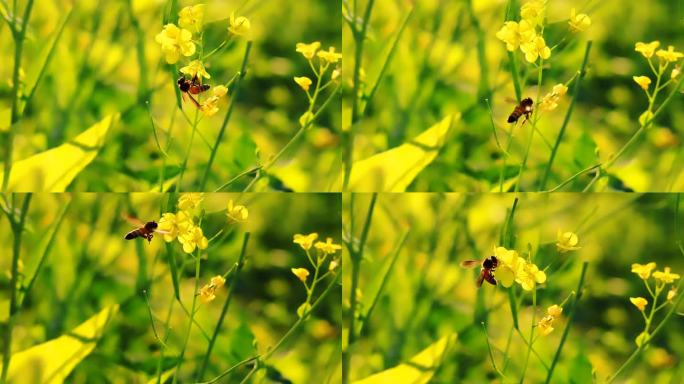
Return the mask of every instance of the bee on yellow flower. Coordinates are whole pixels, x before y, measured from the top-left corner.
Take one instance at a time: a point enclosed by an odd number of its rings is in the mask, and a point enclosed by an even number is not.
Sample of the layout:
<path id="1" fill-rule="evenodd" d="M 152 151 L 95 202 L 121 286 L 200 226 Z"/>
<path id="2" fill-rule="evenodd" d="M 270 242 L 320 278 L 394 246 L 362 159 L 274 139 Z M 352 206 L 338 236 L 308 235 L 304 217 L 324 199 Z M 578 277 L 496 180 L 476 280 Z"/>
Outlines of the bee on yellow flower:
<path id="1" fill-rule="evenodd" d="M 680 278 L 680 275 L 675 273 L 671 273 L 670 270 L 671 271 L 670 267 L 666 267 L 665 266 L 664 271 L 657 271 L 653 273 L 653 277 L 657 280 L 663 283 L 668 284 L 672 283 L 676 280 Z"/>
<path id="2" fill-rule="evenodd" d="M 637 42 L 635 45 L 635 51 L 640 52 L 644 57 L 648 58 L 652 57 L 655 52 L 655 50 L 659 47 L 660 43 L 659 41 L 652 41 L 654 42 L 647 43 L 641 42 Z"/>
<path id="3" fill-rule="evenodd" d="M 200 110 L 204 116 L 211 116 L 217 113 L 219 109 L 218 104 L 221 98 L 227 94 L 228 90 L 225 86 L 220 85 L 211 89 L 207 98 L 202 102 L 200 106 Z"/>
<path id="4" fill-rule="evenodd" d="M 194 55 L 196 51 L 196 47 L 192 39 L 192 34 L 189 30 L 180 28 L 173 24 L 168 24 L 164 26 L 162 31 L 155 36 L 155 41 L 161 45 L 162 51 L 165 55 L 165 59 L 168 64 L 175 64 L 179 59 L 181 55 L 188 57 Z"/>
<path id="5" fill-rule="evenodd" d="M 631 303 L 637 307 L 640 311 L 644 311 L 646 306 L 648 302 L 645 298 L 641 297 L 631 297 L 629 298 L 631 302 Z"/>
<path id="6" fill-rule="evenodd" d="M 570 30 L 573 32 L 581 32 L 587 30 L 591 24 L 591 20 L 589 16 L 583 13 L 577 14 L 575 8 L 571 8 L 571 14 L 569 22 Z"/>
<path id="7" fill-rule="evenodd" d="M 186 66 L 180 68 L 180 72 L 184 74 L 188 75 L 192 78 L 196 78 L 201 81 L 201 78 L 209 79 L 211 77 L 206 70 L 202 62 L 198 60 L 193 60 Z"/>
<path id="8" fill-rule="evenodd" d="M 338 244 L 334 244 L 332 238 L 328 237 L 327 239 L 326 237 L 326 242 L 322 242 L 320 241 L 315 244 L 315 247 L 325 254 L 328 255 L 336 253 L 337 251 L 342 249 L 342 246 Z"/>
<path id="9" fill-rule="evenodd" d="M 644 265 L 636 263 L 632 264 L 631 268 L 631 272 L 637 274 L 641 279 L 645 280 L 649 278 L 651 274 L 651 272 L 656 268 L 656 264 L 655 262 L 651 262 L 649 263 Z"/>
<path id="10" fill-rule="evenodd" d="M 301 77 L 294 77 L 294 81 L 305 91 L 308 92 L 310 87 L 312 83 L 311 79 L 305 76 Z"/>
<path id="11" fill-rule="evenodd" d="M 647 91 L 651 83 L 651 79 L 649 77 L 645 76 L 633 76 L 633 80 L 644 90 Z"/>
<path id="12" fill-rule="evenodd" d="M 204 197 L 203 193 L 185 193 L 180 196 L 178 203 L 178 208 L 183 211 L 186 211 L 194 209 L 198 207 L 202 201 Z"/>
<path id="13" fill-rule="evenodd" d="M 297 43 L 296 46 L 296 51 L 302 54 L 306 59 L 311 60 L 319 49 L 321 45 L 320 42 L 316 41 L 308 44 L 302 43 Z"/>
<path id="14" fill-rule="evenodd" d="M 249 19 L 243 16 L 235 17 L 235 13 L 233 11 L 230 16 L 228 30 L 235 35 L 240 36 L 247 36 L 251 29 L 251 24 Z"/>
<path id="15" fill-rule="evenodd" d="M 506 288 L 510 287 L 515 282 L 517 273 L 525 263 L 524 259 L 518 255 L 517 251 L 513 250 L 509 250 L 503 247 L 494 247 L 494 255 L 498 261 L 498 265 L 496 269 L 496 278 L 499 283 Z"/>
<path id="16" fill-rule="evenodd" d="M 579 242 L 579 239 L 576 233 L 570 232 L 563 232 L 559 229 L 557 233 L 557 237 L 558 239 L 556 245 L 558 252 L 563 253 L 580 249 L 581 247 L 577 246 Z"/>
<path id="17" fill-rule="evenodd" d="M 312 234 L 305 235 L 299 234 L 295 234 L 293 240 L 294 243 L 300 245 L 302 249 L 307 250 L 311 249 L 315 240 L 319 237 L 317 233 L 310 233 Z"/>
<path id="18" fill-rule="evenodd" d="M 197 32 L 201 30 L 203 22 L 204 16 L 205 4 L 196 4 L 198 5 L 184 7 L 179 13 L 179 24 L 182 28 L 193 29 Z"/>
<path id="19" fill-rule="evenodd" d="M 235 205 L 232 199 L 228 201 L 227 208 L 227 212 L 228 220 L 232 222 L 245 222 L 248 218 L 249 214 L 248 210 L 245 206 L 241 205 Z"/>
<path id="20" fill-rule="evenodd" d="M 306 282 L 308 275 L 309 277 L 309 272 L 307 269 L 303 268 L 291 268 L 292 273 L 301 281 L 304 283 Z"/>

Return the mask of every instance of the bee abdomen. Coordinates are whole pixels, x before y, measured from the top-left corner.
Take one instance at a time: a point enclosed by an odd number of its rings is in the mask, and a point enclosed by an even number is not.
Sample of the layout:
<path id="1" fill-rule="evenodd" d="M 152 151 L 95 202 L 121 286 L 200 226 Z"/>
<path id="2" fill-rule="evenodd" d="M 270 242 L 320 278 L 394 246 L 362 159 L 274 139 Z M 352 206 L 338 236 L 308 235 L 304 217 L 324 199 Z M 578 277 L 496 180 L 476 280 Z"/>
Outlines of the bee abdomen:
<path id="1" fill-rule="evenodd" d="M 126 234 L 125 237 L 126 240 L 131 240 L 141 236 L 140 232 L 141 231 L 137 229 L 132 231 L 131 231 Z"/>

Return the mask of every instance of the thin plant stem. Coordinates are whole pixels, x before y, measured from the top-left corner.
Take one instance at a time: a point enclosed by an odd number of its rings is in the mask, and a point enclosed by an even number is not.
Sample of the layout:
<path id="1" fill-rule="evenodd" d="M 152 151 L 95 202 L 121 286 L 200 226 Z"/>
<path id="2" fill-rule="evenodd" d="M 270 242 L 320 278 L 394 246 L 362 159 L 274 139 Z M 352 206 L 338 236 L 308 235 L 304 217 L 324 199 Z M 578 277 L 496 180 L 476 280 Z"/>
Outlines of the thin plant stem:
<path id="1" fill-rule="evenodd" d="M 530 328 L 530 334 L 528 344 L 527 343 L 528 348 L 525 360 L 524 362 L 522 374 L 520 380 L 520 384 L 524 383 L 524 381 L 532 349 L 534 340 L 534 335 L 536 315 L 537 306 L 536 287 L 534 289 L 533 287 L 532 298 L 533 303 L 532 308 L 532 318 Z"/>
<path id="2" fill-rule="evenodd" d="M 174 377 L 172 381 L 174 384 L 178 382 L 178 378 L 180 371 L 184 358 L 184 356 L 191 333 L 192 325 L 194 322 L 195 310 L 197 298 L 197 294 L 199 289 L 200 265 L 200 252 L 199 249 L 195 258 L 195 285 L 193 293 L 193 297 L 191 309 L 189 316 L 190 316 L 190 320 L 188 324 L 186 332 L 182 349 L 178 358 L 178 362 L 176 366 Z"/>

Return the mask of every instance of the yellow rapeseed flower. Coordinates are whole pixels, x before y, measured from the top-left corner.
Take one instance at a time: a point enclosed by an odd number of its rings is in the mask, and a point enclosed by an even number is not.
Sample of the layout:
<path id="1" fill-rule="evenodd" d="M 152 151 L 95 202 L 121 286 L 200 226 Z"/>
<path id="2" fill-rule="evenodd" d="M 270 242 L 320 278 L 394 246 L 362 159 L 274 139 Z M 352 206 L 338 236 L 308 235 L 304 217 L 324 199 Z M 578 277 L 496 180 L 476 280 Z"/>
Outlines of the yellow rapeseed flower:
<path id="1" fill-rule="evenodd" d="M 545 1 L 541 0 L 531 0 L 522 6 L 520 12 L 521 18 L 529 22 L 533 25 L 539 25 L 543 23 L 545 10 Z"/>
<path id="2" fill-rule="evenodd" d="M 545 60 L 549 58 L 551 54 L 550 48 L 546 44 L 544 38 L 539 35 L 529 42 L 521 44 L 520 48 L 525 54 L 525 58 L 528 62 L 532 63 L 536 62 L 539 57 Z"/>
<path id="3" fill-rule="evenodd" d="M 306 111 L 305 113 L 300 116 L 299 121 L 301 127 L 304 127 L 308 125 L 314 118 L 314 114 L 310 111 Z"/>
<path id="4" fill-rule="evenodd" d="M 542 336 L 546 336 L 551 333 L 554 329 L 552 325 L 555 318 L 552 316 L 545 316 L 538 322 L 537 327 L 540 335 Z"/>
<path id="5" fill-rule="evenodd" d="M 227 208 L 227 214 L 229 221 L 236 222 L 245 222 L 248 218 L 249 213 L 247 208 L 242 205 L 235 205 L 232 199 L 228 201 Z"/>
<path id="6" fill-rule="evenodd" d="M 680 275 L 675 273 L 671 273 L 670 271 L 670 267 L 666 267 L 665 266 L 664 271 L 657 271 L 652 274 L 655 279 L 667 284 L 671 283 L 675 280 L 679 279 Z"/>
<path id="7" fill-rule="evenodd" d="M 300 280 L 303 282 L 306 282 L 308 275 L 309 277 L 309 272 L 307 269 L 303 268 L 291 268 L 292 273 Z"/>
<path id="8" fill-rule="evenodd" d="M 516 281 L 521 285 L 524 290 L 530 291 L 534 289 L 536 284 L 543 284 L 546 280 L 546 274 L 541 270 L 533 263 L 526 263 L 519 271 L 516 277 Z"/>
<path id="9" fill-rule="evenodd" d="M 671 72 L 671 79 L 675 79 L 680 75 L 681 71 L 681 66 L 676 66 Z"/>
<path id="10" fill-rule="evenodd" d="M 187 212 L 181 211 L 175 214 L 173 213 L 164 213 L 158 223 L 158 230 L 162 231 L 163 238 L 166 242 L 170 242 L 174 240 L 179 236 L 185 233 L 189 227 L 193 225 L 191 217 Z"/>
<path id="11" fill-rule="evenodd" d="M 540 109 L 547 111 L 551 111 L 557 108 L 561 97 L 563 97 L 567 92 L 568 88 L 563 84 L 556 84 L 553 88 L 552 92 L 544 96 L 540 104 Z"/>
<path id="12" fill-rule="evenodd" d="M 494 255 L 497 259 L 499 264 L 495 272 L 497 281 L 503 286 L 507 288 L 511 286 L 516 279 L 519 270 L 523 267 L 525 260 L 518 255 L 517 251 L 513 250 L 509 250 L 503 247 L 494 247 Z"/>
<path id="13" fill-rule="evenodd" d="M 203 22 L 205 5 L 203 4 L 196 4 L 198 5 L 184 7 L 179 13 L 179 25 L 184 28 L 193 28 L 197 33 L 201 30 Z"/>
<path id="14" fill-rule="evenodd" d="M 215 293 L 215 288 L 208 284 L 200 288 L 199 292 L 200 298 L 202 303 L 207 303 L 212 301 L 216 298 Z"/>
<path id="15" fill-rule="evenodd" d="M 339 263 L 337 260 L 332 260 L 329 264 L 328 271 L 333 271 L 338 267 Z"/>
<path id="16" fill-rule="evenodd" d="M 583 13 L 577 14 L 575 8 L 571 8 L 571 14 L 569 22 L 570 30 L 573 32 L 581 32 L 589 28 L 591 24 L 591 20 L 589 16 Z"/>
<path id="17" fill-rule="evenodd" d="M 232 33 L 239 36 L 246 36 L 249 32 L 251 28 L 251 24 L 249 19 L 243 16 L 235 17 L 235 13 L 233 11 L 230 16 L 228 31 Z"/>
<path id="18" fill-rule="evenodd" d="M 294 81 L 305 91 L 308 92 L 310 87 L 312 83 L 311 79 L 305 76 L 301 77 L 294 77 Z"/>
<path id="19" fill-rule="evenodd" d="M 223 286 L 225 283 L 225 278 L 222 277 L 224 276 L 218 275 L 213 277 L 212 277 L 210 281 L 211 285 L 215 287 L 215 288 L 219 288 Z"/>
<path id="20" fill-rule="evenodd" d="M 556 318 L 560 317 L 562 313 L 563 309 L 563 308 L 555 304 L 547 308 L 547 314 Z"/>
<path id="21" fill-rule="evenodd" d="M 202 250 L 208 248 L 208 239 L 204 235 L 200 226 L 194 226 L 189 228 L 186 232 L 178 237 L 179 242 L 183 245 L 183 251 L 187 253 L 192 253 L 197 248 Z"/>
<path id="22" fill-rule="evenodd" d="M 294 235 L 293 240 L 294 243 L 300 245 L 302 249 L 307 250 L 311 249 L 315 240 L 319 237 L 317 233 L 312 233 L 307 235 L 297 234 Z"/>
<path id="23" fill-rule="evenodd" d="M 635 45 L 635 51 L 640 52 L 644 57 L 648 58 L 652 57 L 655 52 L 655 50 L 659 47 L 660 43 L 659 41 L 653 41 L 649 43 L 637 42 Z"/>
<path id="24" fill-rule="evenodd" d="M 316 41 L 308 44 L 302 43 L 297 43 L 296 46 L 296 51 L 300 53 L 306 58 L 310 60 L 311 59 L 312 59 L 320 47 L 321 46 L 320 42 Z"/>
<path id="25" fill-rule="evenodd" d="M 341 58 L 342 60 L 342 55 L 341 53 L 337 53 L 335 47 L 330 46 L 328 51 L 321 50 L 317 52 L 317 56 L 324 61 L 330 64 L 332 64 L 337 63 Z"/>
<path id="26" fill-rule="evenodd" d="M 635 305 L 640 311 L 644 311 L 646 306 L 648 302 L 645 298 L 641 297 L 631 297 L 629 298 L 633 305 Z"/>
<path id="27" fill-rule="evenodd" d="M 315 245 L 315 247 L 327 255 L 336 253 L 337 251 L 342 249 L 342 246 L 338 244 L 334 244 L 332 238 L 328 237 L 325 242 L 318 241 Z"/>
<path id="28" fill-rule="evenodd" d="M 581 247 L 577 246 L 579 242 L 579 239 L 576 233 L 570 232 L 563 232 L 559 229 L 557 232 L 557 241 L 556 245 L 558 252 L 563 253 L 580 249 Z"/>
<path id="29" fill-rule="evenodd" d="M 667 296 L 667 300 L 670 301 L 675 297 L 677 293 L 677 289 L 674 286 L 668 291 Z"/>
<path id="30" fill-rule="evenodd" d="M 645 76 L 633 76 L 633 80 L 644 90 L 648 90 L 650 83 L 651 85 L 651 80 L 649 77 Z"/>
<path id="31" fill-rule="evenodd" d="M 155 36 L 155 41 L 161 45 L 162 51 L 165 55 L 166 62 L 170 64 L 176 63 L 179 59 L 181 55 L 188 57 L 194 55 L 196 51 L 196 47 L 192 39 L 192 34 L 189 30 L 180 28 L 173 24 L 168 24 L 164 26 L 162 31 Z"/>
<path id="32" fill-rule="evenodd" d="M 651 274 L 651 272 L 656 268 L 656 264 L 655 262 L 651 262 L 649 263 L 644 265 L 636 263 L 632 264 L 631 268 L 631 272 L 637 274 L 641 279 L 645 280 L 649 278 Z"/>
<path id="33" fill-rule="evenodd" d="M 180 196 L 178 203 L 178 208 L 181 210 L 186 211 L 194 209 L 199 206 L 203 199 L 203 193 L 185 193 Z"/>
<path id="34" fill-rule="evenodd" d="M 209 95 L 200 105 L 200 111 L 206 116 L 211 116 L 217 113 L 219 109 L 218 107 L 218 103 L 222 97 L 226 95 L 228 90 L 225 86 L 221 85 L 211 88 Z"/>
<path id="35" fill-rule="evenodd" d="M 520 23 L 513 21 L 509 21 L 505 22 L 503 27 L 496 33 L 496 37 L 505 42 L 508 51 L 515 51 L 522 44 L 532 41 L 536 34 L 534 27 L 531 23 L 523 19 Z"/>
<path id="36" fill-rule="evenodd" d="M 196 77 L 199 79 L 204 78 L 209 79 L 210 77 L 203 64 L 203 63 L 198 60 L 193 60 L 187 65 L 181 68 L 180 67 L 180 72 L 184 74 L 188 75 L 192 78 Z"/>
<path id="37" fill-rule="evenodd" d="M 684 53 L 680 52 L 674 51 L 674 47 L 671 45 L 669 45 L 667 50 L 663 50 L 663 49 L 657 51 L 656 54 L 663 62 L 675 62 L 679 60 L 680 58 L 684 57 Z"/>

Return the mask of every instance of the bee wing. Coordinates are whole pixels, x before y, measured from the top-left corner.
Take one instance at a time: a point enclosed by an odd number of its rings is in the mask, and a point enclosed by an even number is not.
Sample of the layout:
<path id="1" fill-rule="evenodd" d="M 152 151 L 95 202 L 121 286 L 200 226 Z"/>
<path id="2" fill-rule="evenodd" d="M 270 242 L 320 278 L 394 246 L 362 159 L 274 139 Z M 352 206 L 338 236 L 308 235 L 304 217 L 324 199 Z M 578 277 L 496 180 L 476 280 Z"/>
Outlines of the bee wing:
<path id="1" fill-rule="evenodd" d="M 463 268 L 472 268 L 476 266 L 481 264 L 481 261 L 477 260 L 465 260 L 460 263 L 460 266 Z"/>
<path id="2" fill-rule="evenodd" d="M 127 221 L 132 225 L 136 227 L 144 227 L 145 223 L 133 216 L 129 214 L 123 213 L 122 218 Z"/>

